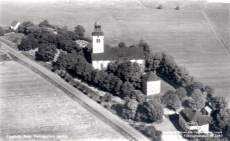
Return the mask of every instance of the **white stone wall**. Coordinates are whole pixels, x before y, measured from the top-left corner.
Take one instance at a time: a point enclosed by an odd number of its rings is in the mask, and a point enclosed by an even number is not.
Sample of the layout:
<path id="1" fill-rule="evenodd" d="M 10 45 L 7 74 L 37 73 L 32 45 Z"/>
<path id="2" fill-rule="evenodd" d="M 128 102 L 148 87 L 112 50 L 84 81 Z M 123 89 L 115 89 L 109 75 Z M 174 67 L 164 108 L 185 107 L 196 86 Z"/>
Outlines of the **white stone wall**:
<path id="1" fill-rule="evenodd" d="M 104 53 L 104 36 L 93 36 L 93 53 Z M 98 40 L 100 40 L 99 44 L 98 42 L 97 39 Z"/>
<path id="2" fill-rule="evenodd" d="M 208 134 L 209 130 L 209 124 L 206 124 L 198 127 L 198 132 L 200 133 L 204 133 Z"/>
<path id="3" fill-rule="evenodd" d="M 162 81 L 159 80 L 155 81 L 147 82 L 147 95 L 158 94 L 160 93 L 161 89 L 161 82 Z"/>

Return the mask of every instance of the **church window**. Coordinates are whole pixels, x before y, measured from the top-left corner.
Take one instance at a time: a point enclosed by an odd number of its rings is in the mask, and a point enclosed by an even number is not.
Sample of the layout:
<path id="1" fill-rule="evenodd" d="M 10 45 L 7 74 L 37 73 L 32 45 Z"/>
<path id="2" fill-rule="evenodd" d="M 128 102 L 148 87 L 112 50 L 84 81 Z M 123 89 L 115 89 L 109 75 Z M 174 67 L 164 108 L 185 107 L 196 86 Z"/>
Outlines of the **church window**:
<path id="1" fill-rule="evenodd" d="M 100 43 L 100 39 L 96 39 L 96 43 Z"/>

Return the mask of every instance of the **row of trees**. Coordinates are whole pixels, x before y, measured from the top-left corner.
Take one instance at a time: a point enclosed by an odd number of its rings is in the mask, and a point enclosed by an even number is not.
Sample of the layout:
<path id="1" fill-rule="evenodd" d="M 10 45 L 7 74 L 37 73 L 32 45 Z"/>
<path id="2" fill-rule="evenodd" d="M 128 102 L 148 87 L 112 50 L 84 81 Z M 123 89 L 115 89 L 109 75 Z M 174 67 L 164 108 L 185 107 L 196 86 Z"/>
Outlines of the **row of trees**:
<path id="1" fill-rule="evenodd" d="M 172 56 L 169 55 L 164 53 L 155 53 L 150 55 L 149 55 L 147 59 L 146 60 L 146 68 L 147 70 L 156 71 L 160 74 L 161 74 L 168 79 L 167 80 L 174 84 L 177 87 L 186 87 L 192 84 L 194 80 L 194 77 L 189 75 L 189 71 L 186 68 L 178 66 L 172 57 Z"/>
<path id="2" fill-rule="evenodd" d="M 61 53 L 56 62 L 53 63 L 54 70 L 55 69 L 61 69 L 66 70 L 74 74 L 88 82 L 102 89 L 115 94 L 120 97 L 125 97 L 129 95 L 134 91 L 134 87 L 131 83 L 127 81 L 123 81 L 112 73 L 109 73 L 105 71 L 101 70 L 94 70 L 91 64 L 90 64 L 86 61 L 84 57 L 76 54 L 71 54 Z"/>
<path id="3" fill-rule="evenodd" d="M 79 46 L 75 41 L 77 39 L 81 38 L 86 39 L 84 36 L 85 31 L 84 27 L 80 26 L 81 25 L 76 26 L 74 31 L 67 31 L 67 29 L 60 29 L 59 27 L 51 25 L 47 20 L 43 20 L 39 25 L 35 25 L 31 22 L 30 21 L 26 22 L 23 22 L 19 27 L 18 32 L 27 35 L 26 37 L 22 39 L 21 44 L 18 46 L 19 50 L 28 51 L 32 49 L 39 47 L 39 48 L 37 52 L 36 53 L 36 59 L 42 61 L 49 61 L 53 59 L 52 55 L 53 56 L 54 56 L 56 51 L 52 52 L 51 52 L 54 47 L 60 49 L 69 53 L 75 53 L 80 54 L 84 57 L 84 53 L 87 54 L 87 49 L 84 50 L 81 48 Z M 46 54 L 50 54 L 51 56 L 50 57 L 46 56 Z M 50 44 L 52 44 L 55 46 L 50 46 Z M 46 45 L 46 49 L 44 48 Z M 45 57 L 40 57 L 43 56 Z"/>

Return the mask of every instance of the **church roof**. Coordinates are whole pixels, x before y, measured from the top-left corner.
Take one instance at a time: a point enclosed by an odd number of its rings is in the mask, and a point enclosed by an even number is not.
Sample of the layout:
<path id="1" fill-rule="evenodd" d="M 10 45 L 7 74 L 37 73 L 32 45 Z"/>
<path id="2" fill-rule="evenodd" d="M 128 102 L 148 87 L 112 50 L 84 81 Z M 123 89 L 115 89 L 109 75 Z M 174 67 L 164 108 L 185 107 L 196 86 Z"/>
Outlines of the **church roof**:
<path id="1" fill-rule="evenodd" d="M 149 71 L 149 72 L 142 76 L 142 78 L 146 81 L 154 81 L 158 80 L 158 77 L 151 71 Z"/>
<path id="2" fill-rule="evenodd" d="M 11 24 L 11 26 L 16 26 L 18 22 L 19 21 L 13 21 Z"/>
<path id="3" fill-rule="evenodd" d="M 104 49 L 104 53 L 92 53 L 91 55 L 92 61 L 107 60 L 125 60 L 140 59 L 144 59 L 144 53 L 143 49 L 138 47 L 133 47 L 135 48 L 106 48 Z"/>
<path id="4" fill-rule="evenodd" d="M 184 119 L 186 122 L 192 121 L 196 122 L 199 126 L 206 124 L 208 124 L 208 122 L 205 116 L 203 116 L 201 112 L 198 110 L 197 110 L 190 108 L 187 108 L 183 109 L 180 113 L 180 114 Z"/>

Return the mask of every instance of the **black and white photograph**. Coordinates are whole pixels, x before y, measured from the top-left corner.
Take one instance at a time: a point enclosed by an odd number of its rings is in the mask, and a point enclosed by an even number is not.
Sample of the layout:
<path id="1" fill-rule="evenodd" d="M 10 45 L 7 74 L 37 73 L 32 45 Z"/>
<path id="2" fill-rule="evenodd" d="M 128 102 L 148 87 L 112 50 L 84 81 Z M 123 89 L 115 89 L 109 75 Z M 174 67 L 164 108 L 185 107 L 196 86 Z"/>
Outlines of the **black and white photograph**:
<path id="1" fill-rule="evenodd" d="M 230 136 L 230 4 L 230 0 L 0 0 L 0 141 L 230 141 Z"/>

